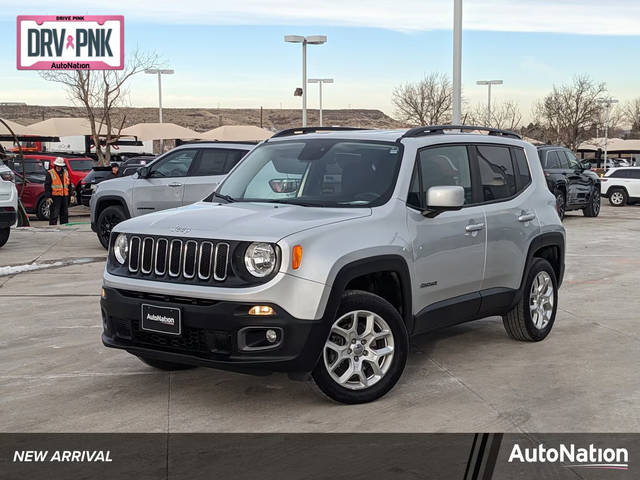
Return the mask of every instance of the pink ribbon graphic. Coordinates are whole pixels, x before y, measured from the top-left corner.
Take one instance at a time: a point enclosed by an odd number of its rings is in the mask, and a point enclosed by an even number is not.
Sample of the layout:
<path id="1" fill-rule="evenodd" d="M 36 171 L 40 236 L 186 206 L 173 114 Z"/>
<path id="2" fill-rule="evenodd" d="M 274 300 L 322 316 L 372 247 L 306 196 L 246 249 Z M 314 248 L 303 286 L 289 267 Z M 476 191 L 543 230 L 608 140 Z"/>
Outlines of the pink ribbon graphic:
<path id="1" fill-rule="evenodd" d="M 69 35 L 67 38 L 67 43 L 66 48 L 74 48 L 73 40 L 73 36 Z"/>

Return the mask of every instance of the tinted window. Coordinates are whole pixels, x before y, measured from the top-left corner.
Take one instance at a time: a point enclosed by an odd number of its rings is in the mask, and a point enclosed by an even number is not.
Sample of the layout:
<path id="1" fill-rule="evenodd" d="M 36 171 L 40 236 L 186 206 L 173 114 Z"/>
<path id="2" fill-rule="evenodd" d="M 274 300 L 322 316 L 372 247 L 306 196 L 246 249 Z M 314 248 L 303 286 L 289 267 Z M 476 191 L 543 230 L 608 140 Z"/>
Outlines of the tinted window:
<path id="1" fill-rule="evenodd" d="M 567 169 L 572 168 L 566 155 L 563 151 L 557 151 L 557 153 L 560 163 L 560 168 L 565 169 Z"/>
<path id="2" fill-rule="evenodd" d="M 627 171 L 629 178 L 636 179 L 640 179 L 640 170 L 636 170 L 629 170 Z"/>
<path id="3" fill-rule="evenodd" d="M 69 164 L 70 168 L 74 171 L 89 171 L 93 169 L 94 163 L 91 159 L 79 159 L 77 160 L 69 160 Z"/>
<path id="4" fill-rule="evenodd" d="M 525 154 L 523 150 L 519 148 L 513 149 L 518 172 L 518 191 L 523 189 L 530 183 L 531 179 L 530 173 L 527 160 Z"/>
<path id="5" fill-rule="evenodd" d="M 480 145 L 477 146 L 481 193 L 482 201 L 493 201 L 514 196 L 517 190 L 515 172 L 508 147 Z"/>
<path id="6" fill-rule="evenodd" d="M 186 176 L 193 160 L 197 154 L 197 150 L 181 150 L 169 154 L 157 162 L 153 164 L 151 174 L 150 176 L 154 178 L 175 177 L 182 177 Z"/>
<path id="7" fill-rule="evenodd" d="M 581 169 L 579 162 L 575 156 L 570 151 L 566 150 L 564 152 L 568 163 L 566 168 L 577 169 Z"/>
<path id="8" fill-rule="evenodd" d="M 224 175 L 230 171 L 247 152 L 244 150 L 203 149 L 194 171 L 192 171 L 191 176 Z"/>
<path id="9" fill-rule="evenodd" d="M 546 155 L 546 161 L 544 165 L 545 170 L 546 169 L 561 169 L 560 160 L 556 151 L 548 151 Z"/>
<path id="10" fill-rule="evenodd" d="M 473 203 L 470 170 L 470 163 L 466 146 L 448 146 L 444 147 L 426 148 L 419 153 L 419 160 L 420 172 L 422 183 L 422 191 L 424 195 L 423 201 L 423 205 L 426 205 L 426 195 L 430 187 L 437 186 L 463 186 L 465 193 L 465 204 Z"/>

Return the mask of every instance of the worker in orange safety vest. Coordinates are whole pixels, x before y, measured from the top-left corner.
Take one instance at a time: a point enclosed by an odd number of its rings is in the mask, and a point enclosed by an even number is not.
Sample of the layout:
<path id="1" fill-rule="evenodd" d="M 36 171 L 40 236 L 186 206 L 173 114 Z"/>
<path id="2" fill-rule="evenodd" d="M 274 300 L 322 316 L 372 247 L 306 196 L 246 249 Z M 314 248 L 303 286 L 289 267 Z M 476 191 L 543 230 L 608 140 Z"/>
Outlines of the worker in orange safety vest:
<path id="1" fill-rule="evenodd" d="M 65 160 L 61 157 L 57 157 L 53 163 L 53 168 L 49 169 L 45 184 L 45 191 L 46 201 L 49 208 L 49 225 L 56 225 L 59 217 L 61 224 L 68 223 L 68 210 L 69 204 L 75 204 L 75 198 L 73 186 L 66 168 Z"/>

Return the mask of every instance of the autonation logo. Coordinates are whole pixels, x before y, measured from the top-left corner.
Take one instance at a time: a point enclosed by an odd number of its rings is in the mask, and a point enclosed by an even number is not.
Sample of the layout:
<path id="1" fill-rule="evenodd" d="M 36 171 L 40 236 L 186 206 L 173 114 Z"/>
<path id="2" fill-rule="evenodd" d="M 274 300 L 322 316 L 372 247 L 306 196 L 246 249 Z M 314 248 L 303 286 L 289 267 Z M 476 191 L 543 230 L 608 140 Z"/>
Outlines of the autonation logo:
<path id="1" fill-rule="evenodd" d="M 577 467 L 596 469 L 629 470 L 629 454 L 627 448 L 598 448 L 591 444 L 587 447 L 577 447 L 573 444 L 567 445 L 561 444 L 556 448 L 552 448 L 546 447 L 543 443 L 534 448 L 522 448 L 517 442 L 513 447 L 508 462 L 511 463 L 517 462 L 524 463 L 562 463 L 564 467 L 570 468 Z"/>

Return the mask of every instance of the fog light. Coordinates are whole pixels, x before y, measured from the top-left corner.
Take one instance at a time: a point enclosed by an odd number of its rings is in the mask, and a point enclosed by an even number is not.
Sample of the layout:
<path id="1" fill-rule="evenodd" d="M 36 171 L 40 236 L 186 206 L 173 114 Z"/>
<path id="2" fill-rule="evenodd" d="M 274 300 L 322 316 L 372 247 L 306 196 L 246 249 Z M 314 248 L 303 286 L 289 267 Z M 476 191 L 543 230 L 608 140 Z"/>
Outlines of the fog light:
<path id="1" fill-rule="evenodd" d="M 248 313 L 250 314 L 248 315 L 259 316 L 267 316 L 274 315 L 275 313 L 274 309 L 272 307 L 264 305 L 258 305 L 250 308 Z"/>
<path id="2" fill-rule="evenodd" d="M 101 297 L 102 299 L 106 299 L 106 292 L 104 288 L 102 288 L 101 291 Z"/>
<path id="3" fill-rule="evenodd" d="M 268 342 L 271 343 L 275 343 L 277 340 L 277 333 L 276 331 L 272 329 L 268 329 L 265 334 L 265 336 Z"/>

